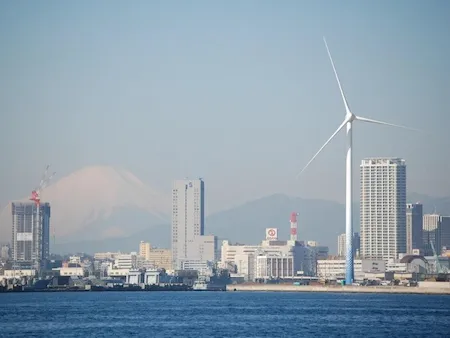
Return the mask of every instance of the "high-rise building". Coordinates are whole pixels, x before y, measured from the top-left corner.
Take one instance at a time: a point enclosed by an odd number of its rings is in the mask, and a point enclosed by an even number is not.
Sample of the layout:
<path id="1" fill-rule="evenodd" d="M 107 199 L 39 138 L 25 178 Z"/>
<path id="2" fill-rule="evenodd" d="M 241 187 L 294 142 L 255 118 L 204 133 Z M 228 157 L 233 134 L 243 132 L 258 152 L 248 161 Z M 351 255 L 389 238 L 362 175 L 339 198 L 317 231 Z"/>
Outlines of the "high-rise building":
<path id="1" fill-rule="evenodd" d="M 413 204 L 407 204 L 406 209 L 406 250 L 408 254 L 412 254 L 414 249 L 419 249 L 419 250 L 423 248 L 423 236 L 422 238 L 423 230 L 423 205 L 419 203 Z"/>
<path id="2" fill-rule="evenodd" d="M 400 253 L 406 253 L 406 165 L 404 160 L 399 158 L 368 158 L 363 160 L 360 167 L 361 181 L 360 214 L 361 228 L 361 250 L 360 254 L 365 258 L 380 259 L 398 259 Z"/>
<path id="3" fill-rule="evenodd" d="M 436 214 L 425 214 L 423 217 L 423 245 L 424 255 L 429 256 L 433 255 L 433 245 L 437 254 L 439 255 L 441 244 L 441 236 L 440 215 Z"/>
<path id="4" fill-rule="evenodd" d="M 41 269 L 49 258 L 50 240 L 50 203 L 40 203 L 40 222 L 38 222 L 37 215 L 37 207 L 35 203 L 31 202 L 12 202 L 12 236 L 11 255 L 14 265 L 19 268 Z"/>
<path id="5" fill-rule="evenodd" d="M 338 256 L 341 257 L 345 257 L 346 255 L 346 234 L 344 233 L 338 236 Z M 359 256 L 360 244 L 360 236 L 357 232 L 353 234 L 353 247 L 352 245 L 353 252 L 353 256 L 355 257 Z"/>
<path id="6" fill-rule="evenodd" d="M 441 251 L 445 249 L 446 250 L 450 249 L 450 216 L 441 216 Z"/>
<path id="7" fill-rule="evenodd" d="M 352 249 L 353 247 L 353 253 L 354 257 L 359 257 L 360 255 L 360 244 L 361 242 L 360 235 L 358 232 L 354 232 L 356 233 L 353 233 L 353 244 Z"/>
<path id="8" fill-rule="evenodd" d="M 205 226 L 204 216 L 205 208 L 205 191 L 203 179 L 187 180 L 178 180 L 173 183 L 172 196 L 172 251 L 173 267 L 176 269 L 195 269 L 198 267 L 204 267 L 208 262 L 212 262 L 216 260 L 217 240 L 215 236 L 204 236 Z"/>
<path id="9" fill-rule="evenodd" d="M 338 236 L 338 256 L 341 257 L 345 257 L 346 253 L 346 234 L 344 233 Z"/>
<path id="10" fill-rule="evenodd" d="M 430 256 L 434 254 L 431 243 L 432 243 L 435 249 L 437 255 L 440 255 L 444 247 L 448 249 L 450 246 L 450 216 L 442 216 L 438 214 L 425 214 L 423 217 L 423 247 L 425 255 Z"/>

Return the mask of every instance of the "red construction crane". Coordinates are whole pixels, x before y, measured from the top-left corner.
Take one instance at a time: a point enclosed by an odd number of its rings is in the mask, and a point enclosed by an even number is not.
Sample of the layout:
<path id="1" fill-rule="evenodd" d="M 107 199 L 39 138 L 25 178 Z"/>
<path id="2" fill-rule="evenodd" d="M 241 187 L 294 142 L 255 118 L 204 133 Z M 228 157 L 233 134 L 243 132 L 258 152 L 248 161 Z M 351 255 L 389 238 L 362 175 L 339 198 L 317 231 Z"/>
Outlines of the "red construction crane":
<path id="1" fill-rule="evenodd" d="M 40 205 L 40 194 L 42 190 L 46 187 L 48 183 L 53 177 L 56 173 L 57 172 L 53 172 L 50 176 L 47 177 L 48 173 L 48 168 L 49 170 L 50 165 L 47 165 L 47 166 L 40 182 L 39 186 L 32 191 L 30 200 L 34 201 L 37 207 L 41 206 Z"/>

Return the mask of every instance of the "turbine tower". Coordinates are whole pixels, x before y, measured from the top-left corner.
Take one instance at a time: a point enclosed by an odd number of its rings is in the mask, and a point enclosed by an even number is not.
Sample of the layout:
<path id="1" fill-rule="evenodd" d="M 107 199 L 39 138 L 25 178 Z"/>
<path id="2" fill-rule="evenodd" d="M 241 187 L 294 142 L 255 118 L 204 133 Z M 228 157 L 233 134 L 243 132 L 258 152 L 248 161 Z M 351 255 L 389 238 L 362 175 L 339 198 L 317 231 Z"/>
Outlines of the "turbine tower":
<path id="1" fill-rule="evenodd" d="M 346 126 L 347 136 L 346 169 L 346 251 L 346 285 L 352 285 L 354 278 L 353 253 L 353 228 L 352 205 L 352 125 L 354 121 L 366 122 L 375 124 L 384 125 L 417 131 L 417 129 L 410 128 L 367 118 L 354 115 L 351 111 L 343 90 L 341 83 L 339 78 L 329 49 L 325 37 L 323 39 L 334 73 L 344 105 L 346 113 L 344 120 L 337 129 L 311 159 L 297 176 L 297 179 L 319 154 L 342 129 Z"/>

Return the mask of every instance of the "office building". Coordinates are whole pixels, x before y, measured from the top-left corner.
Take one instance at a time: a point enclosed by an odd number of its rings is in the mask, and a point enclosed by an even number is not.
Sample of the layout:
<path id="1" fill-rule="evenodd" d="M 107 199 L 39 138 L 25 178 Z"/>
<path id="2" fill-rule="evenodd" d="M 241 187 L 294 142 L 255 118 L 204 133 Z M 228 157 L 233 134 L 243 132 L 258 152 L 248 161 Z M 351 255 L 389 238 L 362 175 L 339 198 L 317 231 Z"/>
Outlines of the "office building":
<path id="1" fill-rule="evenodd" d="M 338 257 L 345 257 L 346 253 L 346 235 L 345 233 L 338 235 Z"/>
<path id="2" fill-rule="evenodd" d="M 346 234 L 344 233 L 338 236 L 338 257 L 345 257 L 346 255 Z M 353 236 L 353 248 L 352 246 L 353 252 L 353 257 L 357 257 L 359 256 L 360 246 L 360 237 L 359 233 L 354 233 Z"/>
<path id="3" fill-rule="evenodd" d="M 441 216 L 441 252 L 450 249 L 450 216 Z"/>
<path id="4" fill-rule="evenodd" d="M 326 246 L 321 246 L 318 241 L 313 241 L 309 240 L 311 241 L 307 241 L 307 247 L 312 251 L 316 258 L 316 260 L 325 259 L 327 259 L 329 254 L 329 248 Z"/>
<path id="5" fill-rule="evenodd" d="M 14 264 L 16 268 L 31 269 L 41 269 L 49 258 L 50 230 L 50 203 L 41 203 L 40 208 L 40 220 L 38 223 L 37 214 L 37 207 L 35 203 L 31 202 L 12 202 L 12 233 L 11 256 Z"/>
<path id="6" fill-rule="evenodd" d="M 361 257 L 368 259 L 398 259 L 400 253 L 406 253 L 406 165 L 404 159 L 394 158 L 369 158 L 363 160 L 360 167 L 361 181 L 360 214 L 361 228 Z"/>
<path id="7" fill-rule="evenodd" d="M 328 280 L 341 280 L 345 279 L 345 273 L 346 261 L 343 259 L 328 259 L 326 260 L 319 260 L 317 263 L 317 276 L 321 281 Z M 354 262 L 355 280 L 361 281 L 366 278 L 366 274 L 383 273 L 385 272 L 385 262 L 382 260 L 371 260 L 355 259 Z"/>
<path id="8" fill-rule="evenodd" d="M 354 232 L 356 233 L 353 233 L 353 256 L 355 257 L 359 257 L 360 255 L 360 241 L 361 243 L 360 235 L 358 232 Z"/>
<path id="9" fill-rule="evenodd" d="M 203 179 L 187 180 L 178 180 L 173 183 L 172 196 L 172 257 L 174 269 L 202 269 L 212 262 L 216 261 L 217 239 L 215 236 L 205 236 L 205 223 L 204 219 L 205 207 L 205 189 Z"/>
<path id="10" fill-rule="evenodd" d="M 420 251 L 423 247 L 423 205 L 419 203 L 413 204 L 407 204 L 406 209 L 406 250 L 408 254 L 412 254 L 414 249 L 419 249 Z"/>
<path id="11" fill-rule="evenodd" d="M 172 254 L 170 249 L 151 248 L 147 259 L 146 260 L 150 263 L 156 268 L 161 269 L 163 269 L 167 271 L 172 270 Z"/>
<path id="12" fill-rule="evenodd" d="M 439 249 L 441 246 L 441 242 L 440 229 L 441 231 L 440 222 L 440 215 L 436 214 L 425 214 L 423 217 L 423 250 L 425 256 L 433 256 L 434 252 L 433 247 L 437 254 L 439 254 Z"/>
<path id="13" fill-rule="evenodd" d="M 107 261 L 105 260 L 114 261 L 117 256 L 121 255 L 121 252 L 99 252 L 94 254 L 94 260 L 101 261 Z"/>
<path id="14" fill-rule="evenodd" d="M 317 254 L 314 247 L 305 246 L 300 241 L 287 241 L 267 239 L 266 235 L 266 240 L 262 241 L 260 245 L 233 245 L 227 240 L 222 241 L 220 266 L 235 272 L 246 281 L 278 279 L 290 279 L 300 274 L 302 276 L 314 276 L 316 272 L 316 260 Z"/>
<path id="15" fill-rule="evenodd" d="M 423 243 L 424 255 L 429 256 L 434 256 L 433 245 L 437 255 L 440 255 L 444 248 L 450 248 L 450 216 L 442 216 L 438 214 L 425 214 L 423 217 Z"/>
<path id="16" fill-rule="evenodd" d="M 142 241 L 141 240 L 139 247 L 139 254 L 144 260 L 148 260 L 150 255 L 151 247 L 150 243 Z"/>
<path id="17" fill-rule="evenodd" d="M 151 247 L 151 244 L 147 242 L 141 241 L 139 248 L 139 254 L 144 260 L 144 265 L 148 265 L 154 268 L 160 269 L 164 269 L 167 271 L 172 269 L 172 253 L 170 249 L 155 248 Z"/>
<path id="18" fill-rule="evenodd" d="M 114 266 L 112 266 L 116 269 L 135 269 L 139 268 L 139 258 L 137 253 L 136 252 L 132 252 L 128 254 L 125 254 L 127 253 L 117 255 L 114 262 Z"/>

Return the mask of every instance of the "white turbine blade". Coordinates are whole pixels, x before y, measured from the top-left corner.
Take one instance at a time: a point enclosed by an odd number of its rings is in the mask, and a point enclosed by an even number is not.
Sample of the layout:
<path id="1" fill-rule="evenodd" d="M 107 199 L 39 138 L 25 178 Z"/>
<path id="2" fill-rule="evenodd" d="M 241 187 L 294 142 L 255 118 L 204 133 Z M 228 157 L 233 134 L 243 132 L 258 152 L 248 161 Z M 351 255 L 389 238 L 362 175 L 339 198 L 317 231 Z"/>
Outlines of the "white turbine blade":
<path id="1" fill-rule="evenodd" d="M 319 154 L 330 142 L 336 135 L 346 124 L 348 121 L 346 118 L 342 123 L 337 129 L 325 143 L 317 152 L 306 165 L 301 171 L 301 172 L 297 174 L 296 178 L 298 179 L 298 178 L 313 161 Z"/>
<path id="2" fill-rule="evenodd" d="M 381 125 L 385 125 L 400 128 L 415 131 L 420 131 L 420 130 L 413 128 L 412 128 L 405 126 L 393 124 L 381 121 L 371 119 L 363 117 L 357 116 L 355 116 L 355 119 L 359 121 L 377 124 Z"/>
<path id="3" fill-rule="evenodd" d="M 338 84 L 343 101 L 345 106 L 346 112 L 346 113 L 350 113 L 350 111 L 349 106 L 344 93 L 340 80 L 333 61 L 331 54 L 326 41 L 325 37 L 323 37 L 324 42 L 326 47 L 329 58 L 331 62 L 334 73 Z"/>

